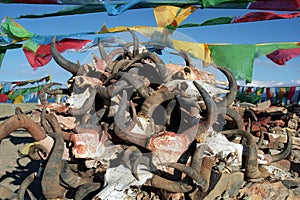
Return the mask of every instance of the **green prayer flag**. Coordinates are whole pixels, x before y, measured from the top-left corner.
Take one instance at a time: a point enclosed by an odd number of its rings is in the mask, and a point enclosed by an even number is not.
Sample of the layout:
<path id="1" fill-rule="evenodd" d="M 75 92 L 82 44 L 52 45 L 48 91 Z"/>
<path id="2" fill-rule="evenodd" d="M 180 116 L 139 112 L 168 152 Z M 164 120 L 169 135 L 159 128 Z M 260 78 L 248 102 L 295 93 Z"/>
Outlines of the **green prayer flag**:
<path id="1" fill-rule="evenodd" d="M 254 45 L 235 45 L 230 44 L 226 45 L 208 45 L 209 49 L 210 49 L 212 58 L 215 64 L 221 66 L 228 68 L 232 73 L 236 79 L 241 80 L 246 80 L 246 82 L 251 82 L 252 80 L 253 66 L 255 56 L 256 46 Z"/>
<path id="2" fill-rule="evenodd" d="M 230 3 L 238 3 L 253 2 L 257 0 L 202 0 L 203 7 L 207 7 L 214 6 L 221 4 Z"/>
<path id="3" fill-rule="evenodd" d="M 191 23 L 183 24 L 176 27 L 178 28 L 186 28 L 190 27 L 205 26 L 215 25 L 226 24 L 230 24 L 234 18 L 235 17 L 218 17 L 220 18 L 216 18 L 208 20 L 200 24 L 195 23 Z"/>
<path id="4" fill-rule="evenodd" d="M 22 48 L 28 50 L 33 51 L 31 52 L 36 52 L 40 45 L 35 42 L 34 42 L 30 39 L 31 40 L 27 40 L 23 45 Z"/>
<path id="5" fill-rule="evenodd" d="M 3 32 L 4 33 L 8 35 L 8 36 L 13 38 L 19 41 L 32 37 L 34 34 L 28 31 L 19 24 L 13 21 L 10 17 L 6 17 L 2 22 L 0 26 Z"/>

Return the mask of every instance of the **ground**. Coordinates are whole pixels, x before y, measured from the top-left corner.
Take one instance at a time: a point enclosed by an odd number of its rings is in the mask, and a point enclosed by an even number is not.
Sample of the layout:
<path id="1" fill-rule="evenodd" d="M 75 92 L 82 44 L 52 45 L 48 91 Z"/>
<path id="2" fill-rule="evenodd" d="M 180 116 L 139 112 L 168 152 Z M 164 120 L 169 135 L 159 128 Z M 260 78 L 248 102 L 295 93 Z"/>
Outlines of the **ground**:
<path id="1" fill-rule="evenodd" d="M 32 162 L 28 157 L 20 157 L 18 151 L 28 144 L 34 141 L 30 134 L 24 130 L 18 129 L 20 130 L 15 131 L 1 141 L 0 146 L 0 184 L 1 184 L 11 189 L 12 191 L 17 192 L 18 189 L 22 181 L 30 174 L 37 171 L 39 167 L 39 162 L 37 161 Z M 14 104 L 4 103 L 0 105 L 0 124 L 9 116 L 13 115 L 15 108 L 19 106 L 25 112 L 30 111 L 35 109 L 35 104 L 28 103 L 24 104 Z M 39 184 L 35 184 L 38 180 L 33 183 L 31 187 L 38 187 Z M 34 195 L 38 198 L 38 193 L 39 189 L 36 189 L 37 194 Z"/>

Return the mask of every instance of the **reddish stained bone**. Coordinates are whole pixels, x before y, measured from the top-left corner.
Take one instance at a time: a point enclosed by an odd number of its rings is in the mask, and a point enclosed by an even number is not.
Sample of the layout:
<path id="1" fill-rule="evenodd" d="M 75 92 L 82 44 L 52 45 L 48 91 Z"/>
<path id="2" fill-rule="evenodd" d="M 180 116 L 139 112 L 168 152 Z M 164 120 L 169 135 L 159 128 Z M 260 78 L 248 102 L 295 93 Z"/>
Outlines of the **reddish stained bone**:
<path id="1" fill-rule="evenodd" d="M 24 128 L 31 134 L 34 139 L 34 140 L 39 141 L 46 138 L 46 135 L 39 124 L 34 122 L 34 121 L 27 116 L 23 114 L 17 114 L 19 115 L 15 115 L 4 121 L 0 126 L 0 140 L 1 140 L 6 137 L 12 132 L 20 128 Z"/>
<path id="2" fill-rule="evenodd" d="M 75 127 L 76 126 L 75 121 L 76 121 L 75 117 L 66 117 L 61 115 L 57 115 L 56 117 L 62 129 L 67 130 L 73 130 Z"/>
<path id="3" fill-rule="evenodd" d="M 155 156 L 156 157 L 157 157 L 165 162 L 176 162 L 183 153 L 187 150 L 189 146 L 191 141 L 184 135 L 182 134 L 177 134 L 173 132 L 166 132 L 162 133 L 157 136 L 151 138 L 149 144 L 149 150 L 151 150 Z"/>
<path id="4" fill-rule="evenodd" d="M 74 144 L 74 147 L 72 148 L 72 152 L 76 158 L 89 158 L 92 156 L 96 156 L 97 154 L 97 149 L 98 145 L 101 145 L 99 138 L 99 134 L 87 133 L 79 133 L 81 134 L 76 134 L 72 135 L 72 140 Z"/>
<path id="5" fill-rule="evenodd" d="M 68 112 L 69 108 L 70 107 L 63 104 L 55 103 L 50 103 L 52 104 L 47 104 L 47 105 L 46 109 L 50 111 L 51 112 L 59 114 L 66 114 Z M 37 107 L 41 109 L 43 109 L 44 105 L 42 104 L 37 104 Z"/>

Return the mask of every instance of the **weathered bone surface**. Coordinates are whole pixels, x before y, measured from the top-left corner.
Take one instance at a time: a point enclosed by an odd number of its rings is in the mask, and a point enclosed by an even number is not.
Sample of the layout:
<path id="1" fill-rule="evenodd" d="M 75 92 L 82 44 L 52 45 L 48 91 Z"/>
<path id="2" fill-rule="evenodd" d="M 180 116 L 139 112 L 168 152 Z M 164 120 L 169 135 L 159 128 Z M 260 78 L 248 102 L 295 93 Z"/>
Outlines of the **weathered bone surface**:
<path id="1" fill-rule="evenodd" d="M 227 81 L 216 79 L 214 74 L 198 69 L 187 52 L 181 51 L 174 53 L 186 60 L 186 66 L 173 63 L 166 64 L 160 56 L 153 52 L 149 52 L 140 44 L 133 30 L 128 30 L 133 40 L 107 53 L 99 38 L 98 43 L 100 57 L 93 53 L 92 63 L 80 64 L 66 59 L 57 51 L 54 37 L 51 46 L 51 51 L 57 64 L 72 74 L 65 90 L 49 90 L 56 82 L 45 86 L 41 95 L 40 115 L 41 123 L 34 122 L 19 109 L 16 110 L 15 115 L 0 124 L 0 139 L 7 137 L 11 132 L 24 127 L 36 141 L 20 152 L 36 160 L 41 159 L 43 164 L 39 175 L 41 179 L 43 198 L 69 198 L 73 199 L 88 198 L 97 200 L 130 199 L 215 199 L 227 198 L 237 199 L 251 194 L 241 187 L 269 178 L 274 181 L 295 178 L 300 172 L 296 171 L 299 166 L 299 117 L 292 116 L 286 129 L 276 127 L 276 133 L 255 132 L 260 114 L 264 111 L 269 114 L 288 111 L 284 109 L 274 108 L 268 102 L 255 105 L 235 101 L 237 90 L 236 82 L 229 70 L 218 66 L 213 66 L 226 76 Z M 60 94 L 64 92 L 69 96 L 65 104 L 47 103 L 45 94 Z M 30 192 L 31 175 L 19 190 L 22 196 Z M 1 187 L 7 198 L 16 198 L 14 192 Z M 254 121 L 243 119 L 245 113 L 250 113 Z M 274 123 L 269 116 L 263 123 Z M 248 125 L 247 132 L 244 125 Z"/>

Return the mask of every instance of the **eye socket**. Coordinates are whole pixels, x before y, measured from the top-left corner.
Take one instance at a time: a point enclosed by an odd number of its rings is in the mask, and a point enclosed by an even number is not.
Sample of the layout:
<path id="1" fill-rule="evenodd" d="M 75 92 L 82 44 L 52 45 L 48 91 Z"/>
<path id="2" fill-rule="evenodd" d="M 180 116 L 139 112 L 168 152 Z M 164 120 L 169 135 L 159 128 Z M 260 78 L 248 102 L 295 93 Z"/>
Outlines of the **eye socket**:
<path id="1" fill-rule="evenodd" d="M 183 82 L 179 84 L 178 88 L 181 90 L 183 90 L 183 91 L 188 89 L 188 84 L 185 82 Z"/>
<path id="2" fill-rule="evenodd" d="M 184 70 L 185 75 L 187 75 L 191 74 L 191 69 L 189 67 L 185 67 Z"/>

